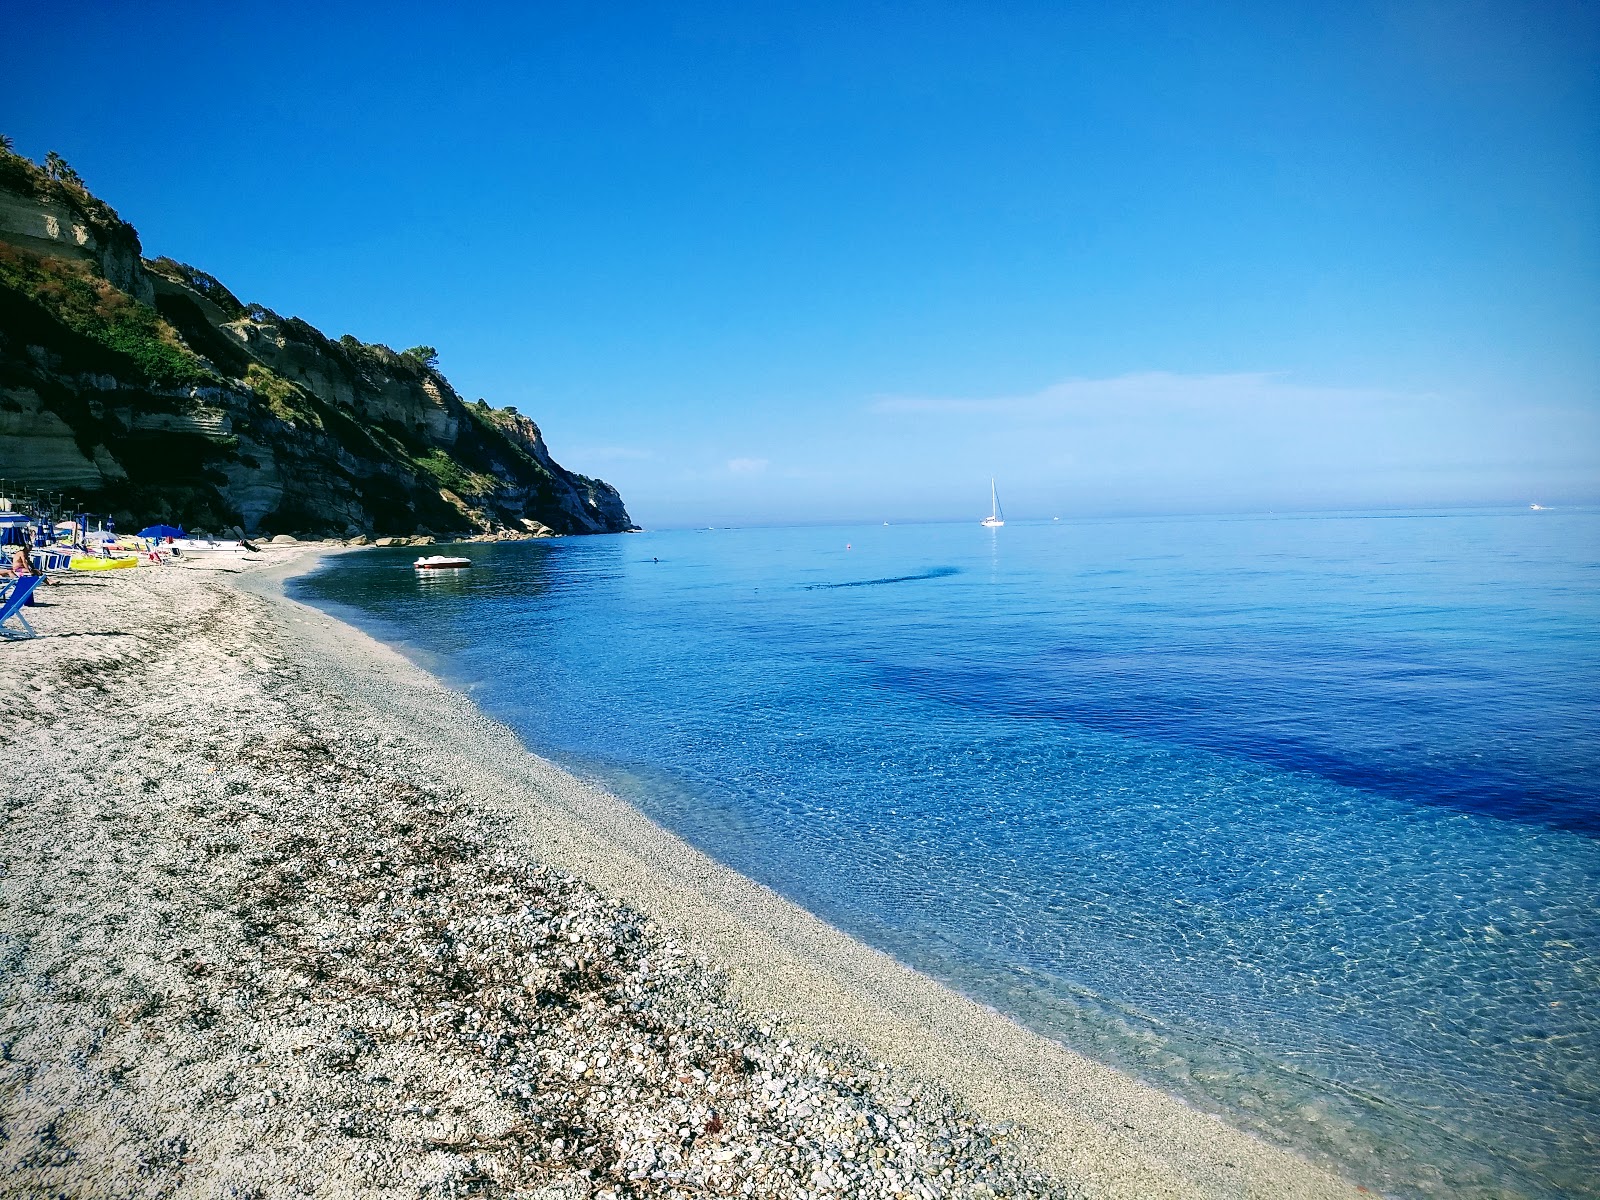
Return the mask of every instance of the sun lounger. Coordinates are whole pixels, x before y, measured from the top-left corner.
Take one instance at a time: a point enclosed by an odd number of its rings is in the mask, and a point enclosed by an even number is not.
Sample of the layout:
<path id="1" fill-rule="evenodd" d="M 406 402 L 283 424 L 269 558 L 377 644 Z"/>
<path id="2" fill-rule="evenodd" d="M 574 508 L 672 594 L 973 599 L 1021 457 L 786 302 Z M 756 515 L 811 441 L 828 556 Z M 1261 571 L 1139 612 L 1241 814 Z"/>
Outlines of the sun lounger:
<path id="1" fill-rule="evenodd" d="M 36 588 L 44 582 L 40 576 L 25 576 L 12 583 L 0 596 L 0 634 L 8 638 L 23 636 L 30 637 L 37 635 L 22 613 L 22 609 Z M 14 634 L 3 627 L 14 618 L 19 622 L 26 631 L 23 635 Z"/>

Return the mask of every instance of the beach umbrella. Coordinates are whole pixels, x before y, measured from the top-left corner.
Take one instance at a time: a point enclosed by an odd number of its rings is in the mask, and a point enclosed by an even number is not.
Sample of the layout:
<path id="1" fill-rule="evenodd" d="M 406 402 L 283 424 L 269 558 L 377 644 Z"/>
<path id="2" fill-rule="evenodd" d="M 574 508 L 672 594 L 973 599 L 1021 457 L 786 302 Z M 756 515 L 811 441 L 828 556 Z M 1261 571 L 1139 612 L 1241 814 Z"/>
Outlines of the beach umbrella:
<path id="1" fill-rule="evenodd" d="M 151 538 L 182 538 L 187 537 L 182 529 L 163 524 L 158 524 L 147 527 L 139 531 L 138 537 Z"/>

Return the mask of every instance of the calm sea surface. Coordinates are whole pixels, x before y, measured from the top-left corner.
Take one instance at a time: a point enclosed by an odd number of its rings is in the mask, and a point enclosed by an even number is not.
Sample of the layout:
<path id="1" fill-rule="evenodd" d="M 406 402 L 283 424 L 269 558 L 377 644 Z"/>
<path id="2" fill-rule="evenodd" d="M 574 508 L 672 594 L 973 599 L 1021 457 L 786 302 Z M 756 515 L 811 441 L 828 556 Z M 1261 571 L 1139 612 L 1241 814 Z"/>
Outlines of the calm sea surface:
<path id="1" fill-rule="evenodd" d="M 1600 1197 L 1600 512 L 1561 510 L 1103 521 L 692 531 L 471 547 L 474 568 L 445 579 L 416 579 L 409 549 L 348 555 L 298 585 L 298 593 L 416 654 L 568 770 L 603 783 L 694 844 L 855 935 L 1043 1032 L 1398 1197 Z"/>

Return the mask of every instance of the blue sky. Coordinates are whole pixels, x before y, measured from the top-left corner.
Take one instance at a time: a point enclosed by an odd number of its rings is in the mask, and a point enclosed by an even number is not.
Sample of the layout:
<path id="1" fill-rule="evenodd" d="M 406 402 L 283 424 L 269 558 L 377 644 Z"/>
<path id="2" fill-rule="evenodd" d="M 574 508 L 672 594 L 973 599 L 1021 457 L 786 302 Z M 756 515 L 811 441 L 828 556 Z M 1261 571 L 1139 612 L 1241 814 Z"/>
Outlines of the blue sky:
<path id="1" fill-rule="evenodd" d="M 1013 515 L 1595 500 L 1600 484 L 1600 9 L 1577 3 L 1112 4 L 746 3 L 540 4 L 443 15 L 421 7 L 98 5 L 20 9 L 8 15 L 0 125 L 32 157 L 57 149 L 141 231 L 145 247 L 212 271 L 244 298 L 374 342 L 435 345 L 457 390 L 530 413 L 565 465 L 612 480 L 646 524 L 965 517 L 982 511 L 993 473 Z"/>

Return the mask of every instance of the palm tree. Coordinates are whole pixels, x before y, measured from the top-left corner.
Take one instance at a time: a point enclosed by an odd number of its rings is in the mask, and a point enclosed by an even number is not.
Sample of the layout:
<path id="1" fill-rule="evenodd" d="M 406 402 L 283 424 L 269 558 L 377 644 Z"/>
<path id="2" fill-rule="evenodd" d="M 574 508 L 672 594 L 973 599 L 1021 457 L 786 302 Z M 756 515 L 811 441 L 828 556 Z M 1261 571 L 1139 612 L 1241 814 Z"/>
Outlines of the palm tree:
<path id="1" fill-rule="evenodd" d="M 80 188 L 84 186 L 81 177 L 60 154 L 54 151 L 49 151 L 46 156 L 44 167 L 47 174 L 53 180 Z"/>
<path id="2" fill-rule="evenodd" d="M 0 134 L 0 152 L 11 154 L 15 152 L 13 139 L 9 136 L 4 134 Z"/>

